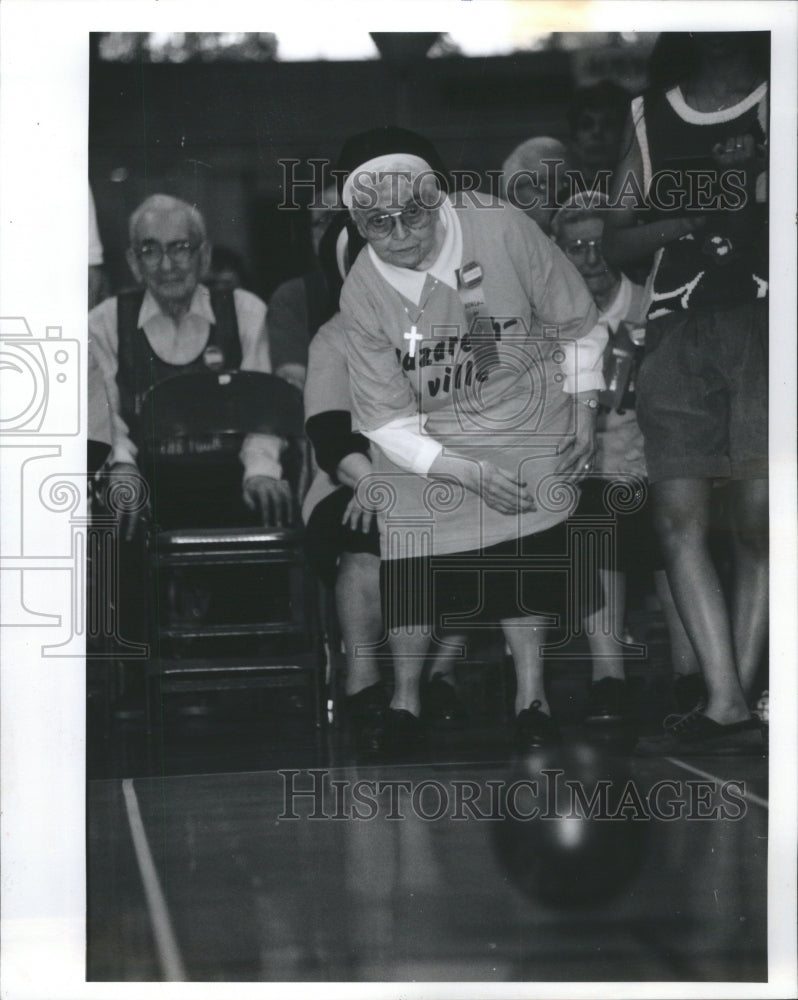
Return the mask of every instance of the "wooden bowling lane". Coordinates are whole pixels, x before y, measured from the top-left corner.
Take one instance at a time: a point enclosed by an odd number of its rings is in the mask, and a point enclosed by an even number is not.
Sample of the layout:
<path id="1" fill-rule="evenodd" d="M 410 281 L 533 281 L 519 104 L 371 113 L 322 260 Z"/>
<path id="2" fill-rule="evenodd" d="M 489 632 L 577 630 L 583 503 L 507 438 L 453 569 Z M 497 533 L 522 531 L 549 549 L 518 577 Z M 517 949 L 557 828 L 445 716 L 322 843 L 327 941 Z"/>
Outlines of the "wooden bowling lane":
<path id="1" fill-rule="evenodd" d="M 88 791 L 87 869 L 87 980 L 104 981 L 148 981 L 160 979 L 163 975 L 157 959 L 157 950 L 127 818 L 121 781 L 89 782 Z"/>
<path id="2" fill-rule="evenodd" d="M 581 779 L 586 788 L 599 771 L 617 782 L 631 780 L 642 803 L 659 786 L 661 807 L 681 808 L 681 819 L 648 819 L 640 869 L 620 872 L 617 895 L 565 906 L 521 891 L 496 854 L 494 821 L 481 820 L 456 804 L 458 795 L 477 794 L 477 814 L 489 812 L 490 782 L 509 784 L 520 773 L 495 764 L 335 769 L 317 777 L 304 769 L 292 776 L 275 772 L 136 779 L 121 789 L 119 782 L 91 782 L 89 788 L 89 978 L 143 980 L 174 977 L 176 967 L 191 981 L 327 981 L 555 981 L 762 980 L 766 977 L 765 948 L 767 817 L 763 793 L 766 761 L 689 761 L 704 777 L 665 759 L 636 761 L 622 767 L 605 761 L 588 773 L 566 760 L 564 778 Z M 131 806 L 140 818 L 160 895 L 145 887 L 131 833 Z M 378 803 L 373 819 L 352 818 L 356 782 L 385 782 L 381 796 L 362 784 L 359 792 Z M 743 782 L 750 797 L 721 798 L 722 783 Z M 164 961 L 163 925 L 171 930 L 178 965 Z M 315 792 L 286 807 L 286 787 Z"/>

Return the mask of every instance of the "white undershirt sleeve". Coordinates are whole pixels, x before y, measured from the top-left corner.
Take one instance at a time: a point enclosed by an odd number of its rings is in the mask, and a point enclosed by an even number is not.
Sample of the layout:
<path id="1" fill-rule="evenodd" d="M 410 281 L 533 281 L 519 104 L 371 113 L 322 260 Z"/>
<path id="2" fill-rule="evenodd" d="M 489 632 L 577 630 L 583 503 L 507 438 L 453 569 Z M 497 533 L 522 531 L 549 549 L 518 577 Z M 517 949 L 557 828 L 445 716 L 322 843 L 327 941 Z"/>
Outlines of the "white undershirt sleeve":
<path id="1" fill-rule="evenodd" d="M 442 444 L 436 440 L 423 434 L 419 428 L 419 419 L 422 427 L 426 422 L 426 416 L 421 417 L 419 415 L 394 419 L 376 430 L 362 430 L 363 434 L 377 445 L 389 459 L 401 468 L 421 476 L 426 476 L 431 465 L 443 449 Z"/>
<path id="2" fill-rule="evenodd" d="M 266 307 L 260 298 L 238 289 L 233 292 L 242 350 L 241 370 L 271 374 Z M 245 437 L 239 456 L 244 468 L 243 481 L 259 475 L 279 480 L 282 476 L 281 455 L 286 443 L 276 436 L 252 433 Z"/>
<path id="3" fill-rule="evenodd" d="M 563 341 L 562 346 L 566 356 L 560 367 L 564 376 L 563 389 L 566 393 L 574 394 L 592 390 L 605 390 L 605 383 L 603 375 L 603 356 L 608 340 L 608 330 L 604 324 L 599 323 L 583 337 L 576 341 Z"/>

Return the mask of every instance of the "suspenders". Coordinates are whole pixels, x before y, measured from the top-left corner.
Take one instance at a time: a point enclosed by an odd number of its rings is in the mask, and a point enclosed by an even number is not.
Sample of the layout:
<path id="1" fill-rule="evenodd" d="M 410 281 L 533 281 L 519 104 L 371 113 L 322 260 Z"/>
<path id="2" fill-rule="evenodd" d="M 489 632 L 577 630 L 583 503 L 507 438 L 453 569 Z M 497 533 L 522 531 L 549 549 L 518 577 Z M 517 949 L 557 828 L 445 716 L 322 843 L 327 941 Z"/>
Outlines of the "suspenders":
<path id="1" fill-rule="evenodd" d="M 225 289 L 211 292 L 211 304 L 216 321 L 211 325 L 206 347 L 197 359 L 185 365 L 173 365 L 163 361 L 155 354 L 143 330 L 138 328 L 138 318 L 145 291 L 140 289 L 120 294 L 117 298 L 118 359 L 117 382 L 119 389 L 122 415 L 135 442 L 138 438 L 141 401 L 148 390 L 165 379 L 179 374 L 216 368 L 234 370 L 240 367 L 242 356 L 233 292 Z"/>

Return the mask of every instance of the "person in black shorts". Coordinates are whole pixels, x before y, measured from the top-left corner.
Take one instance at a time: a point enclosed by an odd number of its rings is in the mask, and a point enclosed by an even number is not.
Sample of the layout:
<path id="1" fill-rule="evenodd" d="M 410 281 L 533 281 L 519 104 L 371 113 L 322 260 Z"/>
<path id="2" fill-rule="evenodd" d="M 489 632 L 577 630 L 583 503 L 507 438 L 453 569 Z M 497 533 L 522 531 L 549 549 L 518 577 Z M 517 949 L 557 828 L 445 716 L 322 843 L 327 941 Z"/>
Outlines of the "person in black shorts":
<path id="1" fill-rule="evenodd" d="M 668 628 L 677 704 L 686 701 L 692 708 L 704 694 L 699 666 L 672 597 L 653 523 L 642 437 L 635 411 L 635 375 L 644 336 L 644 288 L 608 264 L 603 255 L 603 237 L 609 202 L 602 194 L 576 194 L 554 215 L 551 236 L 583 276 L 610 335 L 604 357 L 605 392 L 600 393 L 593 472 L 583 481 L 576 517 L 612 523 L 613 535 L 609 548 L 597 552 L 605 606 L 584 621 L 592 658 L 592 679 L 586 722 L 620 722 L 629 712 L 629 698 L 624 669 L 624 627 L 628 573 L 636 571 L 653 572 L 655 585 Z"/>
<path id="2" fill-rule="evenodd" d="M 767 638 L 768 582 L 767 378 L 768 368 L 768 252 L 767 219 L 768 39 L 767 33 L 699 33 L 660 36 L 651 57 L 651 88 L 633 103 L 611 196 L 619 205 L 609 216 L 603 251 L 615 266 L 633 265 L 655 255 L 649 282 L 645 354 L 637 382 L 638 416 L 643 433 L 657 529 L 674 598 L 702 668 L 708 691 L 706 710 L 691 714 L 658 737 L 638 742 L 639 754 L 762 753 L 764 742 L 761 725 L 748 709 Z M 727 481 L 733 576 L 728 604 L 709 549 L 710 503 L 715 484 Z"/>

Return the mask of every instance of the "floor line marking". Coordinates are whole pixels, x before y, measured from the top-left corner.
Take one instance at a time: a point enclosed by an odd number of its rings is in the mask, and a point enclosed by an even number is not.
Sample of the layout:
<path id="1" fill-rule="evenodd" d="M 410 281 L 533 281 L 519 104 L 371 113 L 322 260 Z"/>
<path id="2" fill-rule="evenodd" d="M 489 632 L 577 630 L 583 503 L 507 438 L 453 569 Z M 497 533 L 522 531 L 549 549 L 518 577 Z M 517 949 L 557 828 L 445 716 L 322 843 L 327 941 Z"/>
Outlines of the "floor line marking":
<path id="1" fill-rule="evenodd" d="M 126 779 L 121 782 L 130 830 L 142 880 L 159 960 L 165 981 L 187 981 L 188 977 L 182 960 L 165 899 L 149 845 L 132 779 Z"/>
<path id="2" fill-rule="evenodd" d="M 664 759 L 680 767 L 701 777 L 723 782 L 725 779 L 702 770 L 676 758 L 666 757 Z M 743 793 L 743 797 L 747 799 L 752 803 L 765 809 L 769 809 L 769 804 L 767 800 L 746 789 Z"/>

